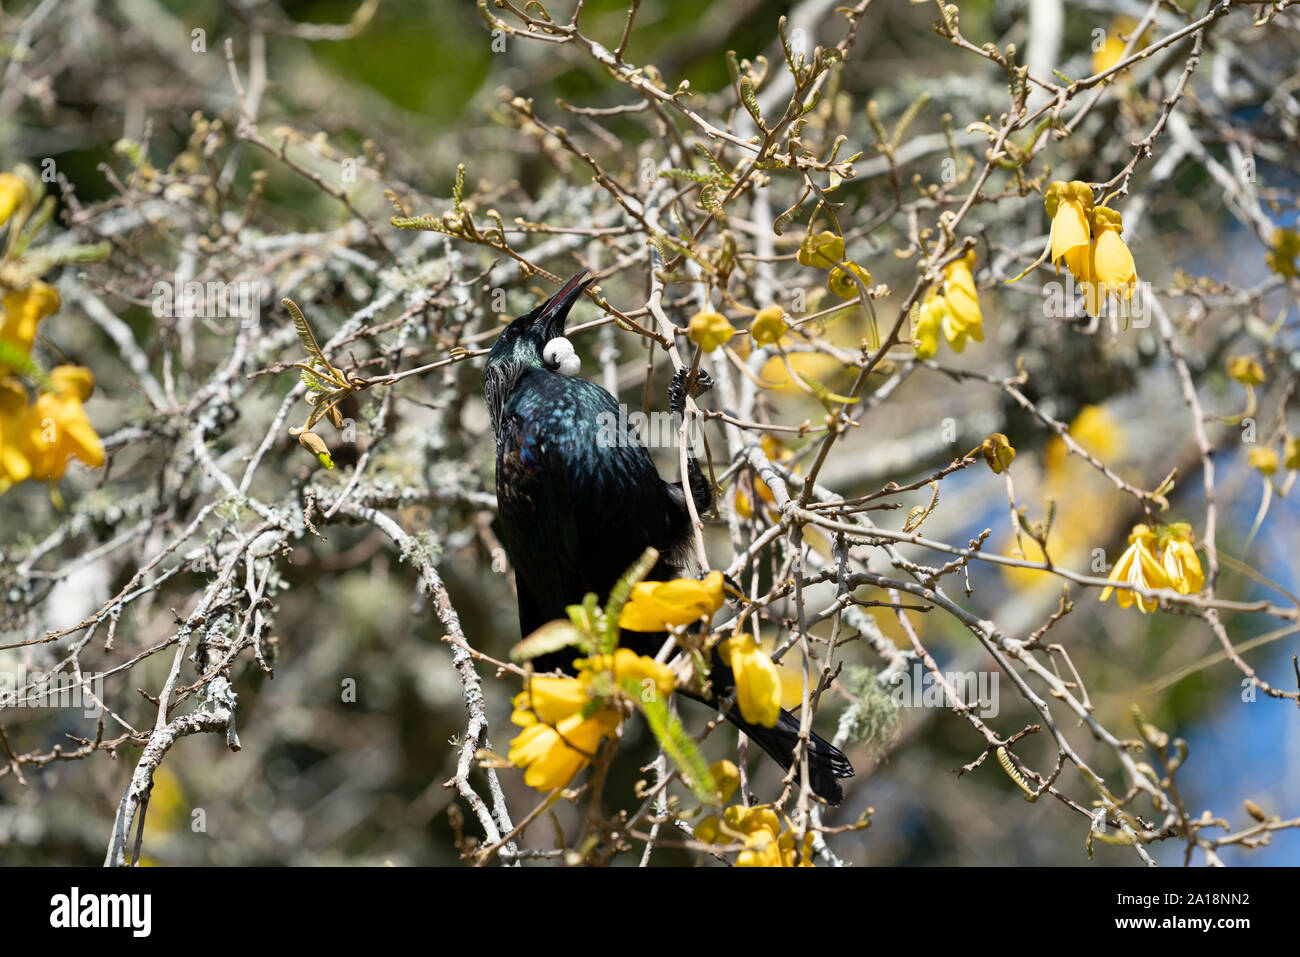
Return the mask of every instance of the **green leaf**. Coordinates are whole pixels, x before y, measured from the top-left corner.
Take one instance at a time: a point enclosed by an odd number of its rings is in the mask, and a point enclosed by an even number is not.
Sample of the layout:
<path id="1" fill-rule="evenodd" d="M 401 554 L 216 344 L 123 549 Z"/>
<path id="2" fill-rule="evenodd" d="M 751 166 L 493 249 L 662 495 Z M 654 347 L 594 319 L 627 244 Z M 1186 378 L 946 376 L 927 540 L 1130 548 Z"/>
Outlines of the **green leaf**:
<path id="1" fill-rule="evenodd" d="M 455 182 L 453 192 L 453 200 L 454 208 L 459 212 L 462 207 L 462 198 L 465 181 L 465 165 L 462 163 L 457 166 Z"/>
<path id="2" fill-rule="evenodd" d="M 639 680 L 626 677 L 620 685 L 645 716 L 647 723 L 664 753 L 674 764 L 701 803 L 712 805 L 717 803 L 717 786 L 711 775 L 707 762 L 677 716 L 671 712 L 665 699 L 657 694 L 646 697 Z"/>
<path id="3" fill-rule="evenodd" d="M 18 346 L 10 342 L 0 339 L 0 367 L 7 367 L 38 383 L 43 391 L 53 391 L 54 387 L 45 370 L 23 350 Z"/>
<path id="4" fill-rule="evenodd" d="M 747 75 L 741 78 L 740 89 L 742 102 L 753 119 L 759 130 L 766 131 L 766 127 L 763 121 L 759 104 L 756 96 L 752 79 Z"/>
<path id="5" fill-rule="evenodd" d="M 916 100 L 911 103 L 900 118 L 895 128 L 894 133 L 890 141 L 891 148 L 898 149 L 909 126 L 930 99 L 930 94 L 924 91 Z"/>
<path id="6" fill-rule="evenodd" d="M 658 171 L 659 177 L 680 180 L 688 180 L 703 184 L 713 183 L 714 177 L 692 170 L 670 168 Z"/>
<path id="7" fill-rule="evenodd" d="M 797 202 L 779 215 L 773 224 L 773 230 L 776 235 L 782 235 L 785 228 L 796 216 L 800 208 L 807 198 L 810 192 L 809 188 L 805 187 L 803 194 Z"/>
<path id="8" fill-rule="evenodd" d="M 519 663 L 569 647 L 575 646 L 585 653 L 589 652 L 591 641 L 587 632 L 570 621 L 556 620 L 544 624 L 514 646 L 509 653 L 510 660 Z"/>
<path id="9" fill-rule="evenodd" d="M 734 185 L 734 179 L 728 171 L 723 167 L 720 164 L 711 152 L 702 144 L 698 142 L 694 144 L 696 152 L 707 162 L 714 172 L 716 178 L 729 186 Z"/>
<path id="10" fill-rule="evenodd" d="M 427 214 L 419 217 L 407 217 L 395 216 L 390 218 L 390 224 L 397 228 L 430 231 L 449 234 L 440 218 Z"/>
<path id="11" fill-rule="evenodd" d="M 329 365 L 322 352 L 310 327 L 301 310 L 291 299 L 283 298 L 280 303 L 290 312 L 298 335 L 305 348 L 310 355 L 325 365 Z"/>
<path id="12" fill-rule="evenodd" d="M 300 371 L 300 377 L 305 386 L 311 391 L 320 392 L 328 391 L 328 387 L 313 373 L 304 369 Z"/>
<path id="13" fill-rule="evenodd" d="M 53 216 L 56 206 L 56 199 L 52 196 L 46 196 L 31 215 L 23 224 L 19 233 L 10 243 L 9 256 L 14 257 L 20 257 Z"/>

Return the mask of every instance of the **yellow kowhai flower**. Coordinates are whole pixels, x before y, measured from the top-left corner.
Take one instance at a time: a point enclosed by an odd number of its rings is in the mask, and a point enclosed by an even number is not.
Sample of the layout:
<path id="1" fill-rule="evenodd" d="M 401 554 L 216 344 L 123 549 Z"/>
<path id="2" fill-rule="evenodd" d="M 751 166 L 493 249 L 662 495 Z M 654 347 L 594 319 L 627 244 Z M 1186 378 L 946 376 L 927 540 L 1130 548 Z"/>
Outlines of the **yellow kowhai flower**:
<path id="1" fill-rule="evenodd" d="M 1050 238 L 1050 255 L 1059 275 L 1059 262 L 1064 260 L 1078 282 L 1086 282 L 1090 237 L 1090 217 L 1093 207 L 1092 191 L 1086 184 L 1078 181 L 1067 182 L 1055 181 L 1049 185 L 1045 193 L 1044 203 L 1047 214 L 1052 220 Z"/>
<path id="2" fill-rule="evenodd" d="M 777 343 L 783 337 L 790 327 L 784 318 L 784 312 L 780 306 L 774 305 L 763 308 L 758 312 L 750 327 L 750 334 L 756 345 L 764 346 Z"/>
<path id="3" fill-rule="evenodd" d="M 980 450 L 984 459 L 994 474 L 1000 474 L 1008 468 L 1016 456 L 1016 451 L 1011 445 L 1006 435 L 1002 433 L 993 433 L 987 437 L 981 445 Z"/>
<path id="4" fill-rule="evenodd" d="M 780 716 L 783 690 L 781 676 L 774 662 L 749 633 L 740 633 L 721 643 L 718 651 L 734 672 L 737 695 L 737 704 L 746 722 L 770 728 L 774 726 Z"/>
<path id="5" fill-rule="evenodd" d="M 1295 278 L 1300 275 L 1295 261 L 1300 252 L 1300 233 L 1292 229 L 1276 227 L 1273 236 L 1273 248 L 1265 254 L 1265 262 L 1271 270 L 1284 277 Z"/>
<path id="6" fill-rule="evenodd" d="M 526 691 L 521 692 L 513 698 L 514 713 L 511 720 L 522 727 L 539 721 L 554 724 L 584 707 L 590 698 L 587 684 L 576 677 L 531 676 Z"/>
<path id="7" fill-rule="evenodd" d="M 1200 591 L 1204 584 L 1204 574 L 1191 537 L 1191 526 L 1186 523 L 1175 523 L 1161 530 L 1159 541 L 1162 551 L 1162 566 L 1174 589 L 1182 595 Z"/>
<path id="8" fill-rule="evenodd" d="M 1120 15 L 1115 18 L 1101 48 L 1093 51 L 1092 62 L 1092 71 L 1094 75 L 1102 73 L 1119 63 L 1123 57 L 1126 46 L 1125 38 L 1129 37 L 1139 24 L 1129 16 Z M 1134 47 L 1134 54 L 1148 44 L 1149 31 L 1140 37 Z M 1120 75 L 1127 71 L 1121 71 Z"/>
<path id="9" fill-rule="evenodd" d="M 850 272 L 858 277 L 864 286 L 868 286 L 871 280 L 871 274 L 857 263 L 850 261 L 840 265 L 836 265 L 829 274 L 828 285 L 832 293 L 842 299 L 850 299 L 860 295 L 859 289 Z"/>
<path id="10" fill-rule="evenodd" d="M 911 335 L 914 345 L 915 353 L 918 359 L 930 359 L 936 354 L 940 334 L 946 323 L 947 310 L 943 298 L 932 288 L 917 311 Z"/>
<path id="11" fill-rule="evenodd" d="M 511 741 L 507 759 L 525 769 L 525 784 L 546 792 L 566 785 L 595 755 L 603 738 L 616 734 L 622 720 L 620 711 L 598 689 L 599 679 L 611 674 L 617 687 L 629 679 L 641 686 L 640 694 L 666 697 L 674 691 L 676 680 L 670 668 L 621 647 L 613 653 L 575 660 L 578 677 L 531 676 L 526 689 L 514 697 L 511 721 L 524 730 Z"/>
<path id="12" fill-rule="evenodd" d="M 89 369 L 64 364 L 52 370 L 50 376 L 55 391 L 43 393 L 29 409 L 24 422 L 23 450 L 31 464 L 32 477 L 40 479 L 59 480 L 64 473 L 68 459 L 75 457 L 90 467 L 101 467 L 104 462 L 104 452 L 98 436 L 91 425 L 82 404 L 93 393 L 94 379 Z"/>
<path id="13" fill-rule="evenodd" d="M 601 741 L 617 731 L 621 718 L 617 711 L 608 707 L 601 707 L 586 718 L 580 710 L 551 725 L 534 719 L 511 742 L 507 758 L 515 765 L 525 768 L 525 784 L 545 792 L 564 786 L 595 757 Z M 515 712 L 522 717 L 529 712 Z"/>
<path id="14" fill-rule="evenodd" d="M 729 321 L 720 313 L 712 311 L 702 311 L 693 315 L 689 322 L 688 331 L 688 338 L 698 345 L 706 352 L 711 352 L 731 339 L 736 331 Z"/>
<path id="15" fill-rule="evenodd" d="M 1279 456 L 1275 449 L 1268 447 L 1257 447 L 1249 450 L 1247 454 L 1248 465 L 1266 475 L 1272 475 L 1277 471 L 1279 463 Z"/>
<path id="16" fill-rule="evenodd" d="M 723 578 L 721 572 L 713 571 L 702 581 L 691 579 L 677 579 L 666 582 L 642 582 L 635 585 L 629 600 L 620 612 L 619 625 L 622 629 L 640 632 L 655 632 L 686 625 L 711 617 L 723 604 Z"/>
<path id="17" fill-rule="evenodd" d="M 746 847 L 737 857 L 736 867 L 775 867 L 812 866 L 813 833 L 809 832 L 804 838 L 801 857 L 796 860 L 793 830 L 782 830 L 782 816 L 769 806 L 742 807 L 730 806 L 725 809 L 722 824 L 714 814 L 704 818 L 695 826 L 694 833 L 696 838 L 707 843 L 722 844 L 743 840 Z"/>
<path id="18" fill-rule="evenodd" d="M 942 318 L 942 328 L 945 336 L 956 352 L 963 351 L 968 337 L 977 341 L 983 341 L 982 316 L 972 271 L 976 257 L 972 249 L 965 256 L 950 263 L 944 268 L 943 301 L 945 311 Z"/>
<path id="19" fill-rule="evenodd" d="M 641 686 L 643 694 L 649 692 L 664 699 L 673 693 L 676 685 L 675 675 L 669 667 L 647 656 L 639 655 L 627 648 L 619 648 L 611 655 L 601 655 L 575 661 L 575 666 L 580 669 L 579 681 L 590 688 L 598 674 L 612 673 L 616 684 L 621 687 L 624 681 L 629 679 Z"/>
<path id="20" fill-rule="evenodd" d="M 22 178 L 11 172 L 2 172 L 0 176 L 0 225 L 4 224 L 12 215 L 14 211 L 26 201 L 28 194 L 28 189 Z"/>
<path id="21" fill-rule="evenodd" d="M 10 485 L 24 480 L 31 474 L 31 466 L 21 444 L 27 403 L 26 393 L 16 379 L 0 379 L 0 492 Z"/>
<path id="22" fill-rule="evenodd" d="M 35 339 L 38 323 L 59 308 L 60 300 L 55 289 L 42 281 L 34 280 L 24 288 L 7 291 L 2 298 L 3 318 L 0 322 L 0 340 L 15 346 L 25 353 L 29 352 Z"/>
<path id="23" fill-rule="evenodd" d="M 1088 272 L 1088 278 L 1096 287 L 1098 296 L 1113 292 L 1127 299 L 1132 297 L 1137 278 L 1133 257 L 1122 238 L 1122 217 L 1119 212 L 1103 206 L 1093 210 L 1093 223 L 1096 233 L 1090 248 Z"/>
<path id="24" fill-rule="evenodd" d="M 722 759 L 709 766 L 710 775 L 717 786 L 717 793 L 719 804 L 724 805 L 733 797 L 739 786 L 740 780 L 739 770 L 735 763 L 727 759 Z"/>
<path id="25" fill-rule="evenodd" d="M 830 269 L 844 259 L 844 243 L 843 238 L 830 231 L 823 231 L 814 235 L 808 235 L 802 241 L 796 258 L 801 265 L 824 269 Z"/>
<path id="26" fill-rule="evenodd" d="M 1068 429 L 1069 436 L 1083 449 L 1102 461 L 1109 461 L 1124 455 L 1125 447 L 1122 424 L 1112 413 L 1102 406 L 1088 405 L 1081 408 Z M 1064 475 L 1071 452 L 1061 437 L 1053 435 L 1049 440 L 1044 453 L 1044 466 L 1050 478 L 1064 480 Z"/>
<path id="27" fill-rule="evenodd" d="M 1288 437 L 1284 443 L 1283 464 L 1290 470 L 1295 470 L 1300 469 L 1300 438 L 1294 437 Z"/>
<path id="28" fill-rule="evenodd" d="M 1233 379 L 1245 385 L 1252 386 L 1260 385 L 1267 381 L 1266 373 L 1259 359 L 1253 356 L 1232 356 L 1227 358 L 1226 363 L 1228 375 Z"/>
<path id="29" fill-rule="evenodd" d="M 1172 583 L 1153 551 L 1157 535 L 1145 524 L 1135 525 L 1129 537 L 1129 546 L 1122 554 L 1109 577 L 1113 581 L 1126 582 L 1137 587 L 1147 589 L 1172 588 Z M 1120 608 L 1127 608 L 1135 604 L 1142 613 L 1158 608 L 1158 600 L 1141 596 L 1128 589 L 1119 589 L 1117 600 Z M 1105 602 L 1116 588 L 1109 586 L 1102 591 L 1100 600 Z"/>

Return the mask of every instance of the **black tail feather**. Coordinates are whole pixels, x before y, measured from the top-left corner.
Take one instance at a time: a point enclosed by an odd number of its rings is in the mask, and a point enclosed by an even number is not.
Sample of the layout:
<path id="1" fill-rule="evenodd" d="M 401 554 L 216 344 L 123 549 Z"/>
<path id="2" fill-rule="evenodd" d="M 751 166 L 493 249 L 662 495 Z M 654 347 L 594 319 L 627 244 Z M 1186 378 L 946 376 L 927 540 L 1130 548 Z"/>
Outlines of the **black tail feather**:
<path id="1" fill-rule="evenodd" d="M 839 805 L 843 799 L 843 792 L 838 779 L 852 777 L 855 772 L 847 757 L 837 748 L 814 732 L 810 732 L 808 751 L 809 781 L 814 793 L 832 805 Z M 750 724 L 743 719 L 734 705 L 725 716 L 787 771 L 791 768 L 799 736 L 800 720 L 788 711 L 782 711 L 777 723 L 771 728 Z"/>

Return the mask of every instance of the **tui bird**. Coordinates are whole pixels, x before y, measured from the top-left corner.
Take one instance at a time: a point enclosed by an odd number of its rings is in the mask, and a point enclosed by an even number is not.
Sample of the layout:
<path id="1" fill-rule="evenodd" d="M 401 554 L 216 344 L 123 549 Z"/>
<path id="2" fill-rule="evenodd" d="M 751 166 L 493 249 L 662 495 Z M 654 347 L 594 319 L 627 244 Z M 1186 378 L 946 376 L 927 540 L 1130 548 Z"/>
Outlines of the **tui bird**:
<path id="1" fill-rule="evenodd" d="M 515 570 L 521 635 L 526 636 L 548 621 L 567 618 L 566 608 L 594 592 L 603 602 L 614 583 L 652 545 L 661 555 L 646 579 L 661 581 L 681 577 L 688 566 L 692 531 L 683 484 L 664 482 L 636 433 L 628 430 L 615 397 L 595 383 L 576 377 L 576 360 L 564 332 L 568 312 L 594 278 L 584 268 L 546 302 L 510 323 L 492 346 L 484 369 L 484 389 L 496 440 L 496 482 L 501 540 Z M 833 805 L 843 800 L 838 779 L 854 775 L 846 755 L 814 733 L 807 748 L 812 791 Z M 788 771 L 799 734 L 799 720 L 784 710 L 772 729 L 747 723 L 733 703 L 725 716 Z M 688 479 L 696 509 L 702 513 L 713 505 L 712 487 L 693 456 L 688 454 Z M 716 706 L 734 694 L 733 674 L 715 651 L 711 673 L 712 704 Z M 638 653 L 655 655 L 666 636 L 624 632 L 620 642 Z M 572 670 L 573 652 L 564 650 L 534 659 L 537 671 Z M 686 379 L 682 368 L 669 388 L 671 412 L 684 412 Z"/>

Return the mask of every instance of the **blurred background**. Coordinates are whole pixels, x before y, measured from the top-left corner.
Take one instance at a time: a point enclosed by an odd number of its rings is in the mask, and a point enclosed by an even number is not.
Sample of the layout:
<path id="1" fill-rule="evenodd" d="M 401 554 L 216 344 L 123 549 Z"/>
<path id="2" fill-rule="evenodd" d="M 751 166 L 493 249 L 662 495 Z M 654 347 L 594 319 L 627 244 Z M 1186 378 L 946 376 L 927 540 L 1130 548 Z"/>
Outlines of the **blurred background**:
<path id="1" fill-rule="evenodd" d="M 384 289 L 463 254 L 467 276 L 493 266 L 480 249 L 388 226 L 390 188 L 418 214 L 445 210 L 461 162 L 483 208 L 578 228 L 589 175 L 505 107 L 520 95 L 632 180 L 638 157 L 659 155 L 651 126 L 640 117 L 583 118 L 555 104 L 610 109 L 633 97 L 576 50 L 508 37 L 502 51 L 473 3 L 40 1 L 3 4 L 0 39 L 7 64 L 0 96 L 0 167 L 53 165 L 60 231 L 140 214 L 116 236 L 111 258 L 53 274 L 65 306 L 42 324 L 38 351 L 94 368 L 99 388 L 86 407 L 100 435 L 119 439 L 105 475 L 74 465 L 58 489 L 27 482 L 0 495 L 0 582 L 5 592 L 0 670 L 51 668 L 56 648 L 21 641 L 80 621 L 120 590 L 146 556 L 195 513 L 189 500 L 157 531 L 106 561 L 93 560 L 158 480 L 160 447 L 123 438 L 151 416 L 123 354 L 80 290 L 109 305 L 162 379 L 165 336 L 144 293 L 158 277 L 197 272 L 230 250 L 132 199 L 147 166 L 163 185 L 208 175 L 223 188 L 186 194 L 191 224 L 248 212 L 246 270 L 303 304 L 322 341 Z M 233 670 L 242 752 L 207 734 L 181 740 L 158 771 L 144 829 L 143 864 L 458 864 L 451 778 L 467 717 L 441 627 L 411 568 L 372 526 L 334 521 L 318 538 L 303 534 L 277 562 L 266 648 L 274 679 L 245 656 Z M 1247 393 L 1223 371 L 1227 355 L 1261 354 L 1271 376 L 1257 391 L 1260 425 L 1296 420 L 1297 300 L 1204 162 L 1191 158 L 1161 170 L 1159 145 L 1121 202 L 1138 268 L 1178 321 L 1217 451 L 1220 549 L 1297 595 L 1298 501 L 1277 493 L 1248 546 L 1267 479 L 1249 464 L 1238 424 Z M 1155 326 L 1088 333 L 1043 313 L 1041 280 L 1006 285 L 1047 241 L 1040 196 L 1032 194 L 975 209 L 963 232 L 977 236 L 986 342 L 938 356 L 943 365 L 999 377 L 1028 372 L 1024 393 L 1127 481 L 1146 489 L 1179 468 L 1168 517 L 1203 531 L 1205 501 L 1190 414 Z M 1099 604 L 1096 589 L 1071 589 L 1077 608 L 1051 631 L 1085 679 L 1096 717 L 1118 735 L 1133 737 L 1132 704 L 1190 748 L 1177 785 L 1192 816 L 1207 808 L 1242 828 L 1245 799 L 1286 818 L 1300 814 L 1300 723 L 1293 702 L 1251 697 L 1200 619 Z M 1048 798 L 1029 805 L 994 760 L 958 777 L 985 741 L 950 709 L 902 707 L 896 737 L 855 747 L 846 803 L 824 821 L 846 825 L 874 807 L 871 828 L 834 837 L 836 854 L 860 865 L 1085 864 L 1088 820 Z M 919 479 L 1001 430 L 1015 447 L 1016 498 L 1035 522 L 1054 500 L 1054 560 L 1086 572 L 1095 548 L 1114 563 L 1140 510 L 995 386 L 918 369 L 845 440 L 819 480 L 848 498 Z M 350 413 L 388 430 L 371 461 L 389 481 L 438 492 L 378 503 L 432 550 L 470 643 L 500 658 L 519 637 L 513 595 L 488 546 L 493 451 L 475 361 L 403 383 L 399 401 Z M 937 182 L 950 128 L 964 158 L 982 161 L 985 140 L 965 127 L 1006 109 L 1006 75 L 935 34 L 933 4 L 872 3 L 832 95 L 863 167 L 877 164 L 866 101 L 892 126 L 922 93 L 930 96 L 906 136 L 939 144 L 902 164 L 904 192 L 913 173 Z M 77 710 L 0 709 L 0 862 L 19 865 L 98 864 L 140 747 L 130 742 L 74 760 L 16 761 L 96 733 Z M 1254 166 L 1250 191 L 1275 226 L 1295 227 L 1298 145 L 1275 111 L 1292 109 L 1298 22 L 1281 15 L 1275 30 L 1252 32 L 1249 15 L 1224 23 L 1188 91 L 1187 110 L 1199 148 L 1231 167 L 1234 154 L 1215 130 L 1235 129 Z M 831 3 L 644 1 L 624 56 L 707 98 L 730 86 L 725 52 L 780 61 L 776 21 L 785 13 L 817 43 L 835 43 L 845 30 Z M 1046 179 L 1107 180 L 1128 161 L 1186 58 L 1181 49 L 1118 83 L 1077 135 L 1048 149 Z M 272 154 L 197 136 L 195 113 L 233 129 L 241 108 L 223 46 L 229 37 L 245 85 L 252 23 L 268 64 L 258 128 L 305 169 L 333 178 L 343 160 L 357 158 L 363 175 L 335 182 L 407 263 L 400 272 L 339 201 Z M 962 545 L 988 528 L 993 550 L 1012 553 L 1005 485 L 981 465 L 948 478 L 925 535 Z M 1028 634 L 1058 607 L 1059 578 L 974 564 L 968 606 L 1012 634 Z M 109 669 L 165 640 L 206 576 L 184 568 L 123 617 L 112 648 L 97 634 L 81 665 Z M 1090 74 L 1097 32 L 1114 33 L 1116 12 L 1141 17 L 1145 3 L 1042 4 L 1062 17 L 1047 63 L 1073 78 Z M 548 288 L 511 274 L 506 308 L 424 321 L 402 366 L 433 361 L 460 335 L 489 334 Z M 848 244 L 891 293 L 875 309 L 888 317 L 915 278 L 902 216 Z M 237 462 L 264 433 L 296 377 L 280 373 L 254 379 L 214 448 Z M 962 2 L 961 30 L 975 42 L 1028 44 L 1038 4 Z M 172 655 L 146 656 L 108 686 L 112 708 L 147 729 Z M 611 346 L 623 349 L 618 382 L 629 405 L 641 403 L 646 349 L 611 325 L 576 337 L 589 376 Z M 956 620 L 916 615 L 922 638 L 945 670 L 986 671 L 993 665 Z M 630 721 L 606 791 L 606 804 L 625 807 L 656 747 L 641 723 Z M 283 435 L 253 489 L 271 499 L 311 485 L 311 459 Z M 876 171 L 841 188 L 841 220 L 859 229 L 889 205 L 889 176 Z M 1289 691 L 1300 638 L 1290 633 L 1247 652 L 1246 660 L 1273 684 Z M 215 322 L 191 331 L 178 361 L 209 372 L 230 352 L 230 330 Z M 493 748 L 505 753 L 513 680 L 482 664 Z M 1300 865 L 1300 833 L 1284 829 L 1266 847 L 1222 851 L 1228 864 Z M 581 16 L 584 32 L 615 48 L 628 15 L 624 3 L 591 0 Z M 813 399 L 787 387 L 761 400 L 771 420 L 795 424 L 824 414 Z M 1003 676 L 994 727 L 1008 735 L 1036 719 Z M 1241 601 L 1294 599 L 1228 568 L 1219 595 Z M 624 312 L 644 304 L 644 268 L 605 282 L 605 295 Z M 1108 779 L 1122 779 L 1113 757 L 1063 714 L 1061 728 Z M 1282 624 L 1259 614 L 1223 615 L 1238 645 Z M 797 366 L 842 391 L 854 374 L 811 352 Z M 546 261 L 557 274 L 615 254 L 591 242 Z M 537 802 L 516 771 L 500 773 L 516 821 Z M 850 316 L 825 325 L 825 340 L 853 350 L 867 327 Z M 1026 738 L 1016 753 L 1046 775 L 1056 754 L 1048 741 Z M 1140 864 L 1130 848 L 1097 843 L 1097 866 Z M 705 742 L 710 760 L 734 754 L 734 732 L 724 727 Z M 778 777 L 767 762 L 753 761 L 755 793 L 770 797 Z M 712 522 L 708 542 L 716 562 L 731 554 L 727 526 Z M 889 609 L 866 609 L 890 640 L 907 643 Z M 1149 848 L 1160 863 L 1182 864 L 1184 846 L 1174 839 Z M 1068 767 L 1057 785 L 1086 804 L 1088 786 Z M 791 229 L 777 248 L 787 271 L 802 230 Z M 854 665 L 884 667 L 864 644 L 848 652 Z M 357 255 L 310 254 L 313 235 Z M 529 846 L 545 848 L 554 836 L 546 823 L 529 831 Z M 840 702 L 820 714 L 819 731 L 834 733 Z M 931 500 L 925 489 L 895 497 L 908 509 Z M 704 709 L 683 705 L 688 728 L 703 727 Z M 799 196 L 789 184 L 772 201 L 776 213 Z M 664 850 L 657 861 L 690 864 L 696 856 Z M 340 485 L 358 455 L 338 452 Z M 679 324 L 695 310 L 687 296 L 674 304 Z M 262 364 L 293 359 L 282 343 Z M 656 370 L 651 395 L 664 396 L 665 372 Z"/>

